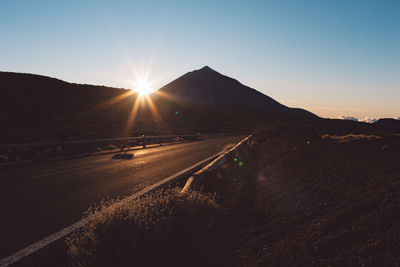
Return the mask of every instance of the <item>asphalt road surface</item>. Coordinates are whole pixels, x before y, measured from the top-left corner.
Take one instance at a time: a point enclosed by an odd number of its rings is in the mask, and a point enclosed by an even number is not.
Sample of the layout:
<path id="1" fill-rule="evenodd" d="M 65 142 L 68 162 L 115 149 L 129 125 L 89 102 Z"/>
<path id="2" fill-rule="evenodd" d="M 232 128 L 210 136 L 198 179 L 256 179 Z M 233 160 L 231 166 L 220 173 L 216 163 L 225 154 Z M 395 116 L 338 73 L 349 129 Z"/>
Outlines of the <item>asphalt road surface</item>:
<path id="1" fill-rule="evenodd" d="M 5 257 L 79 220 L 89 207 L 105 198 L 113 198 L 127 196 L 138 191 L 221 151 L 226 145 L 239 142 L 244 136 L 213 139 L 204 141 L 198 141 L 144 149 L 134 151 L 134 158 L 130 160 L 119 160 L 111 159 L 113 154 L 93 156 L 84 158 L 0 169 L 0 259 Z"/>

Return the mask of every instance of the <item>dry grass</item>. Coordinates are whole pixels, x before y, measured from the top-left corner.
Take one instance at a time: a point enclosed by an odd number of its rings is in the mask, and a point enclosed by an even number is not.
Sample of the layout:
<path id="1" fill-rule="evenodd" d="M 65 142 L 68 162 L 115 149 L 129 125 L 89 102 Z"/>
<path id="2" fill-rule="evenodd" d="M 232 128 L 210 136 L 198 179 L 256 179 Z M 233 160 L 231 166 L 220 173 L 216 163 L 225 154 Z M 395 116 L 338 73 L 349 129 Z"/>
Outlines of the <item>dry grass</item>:
<path id="1" fill-rule="evenodd" d="M 69 254 L 72 259 L 72 266 L 180 266 L 207 265 L 207 257 L 199 256 L 203 253 L 210 253 L 202 240 L 210 239 L 216 222 L 215 217 L 218 207 L 214 196 L 199 193 L 181 194 L 178 189 L 169 189 L 154 192 L 138 200 L 111 210 L 105 208 L 114 202 L 104 202 L 88 211 L 86 215 L 94 215 L 90 222 L 80 231 L 74 233 L 66 239 Z"/>
<path id="2" fill-rule="evenodd" d="M 324 139 L 329 139 L 337 141 L 343 143 L 343 142 L 362 141 L 371 141 L 379 139 L 381 139 L 381 136 L 374 135 L 356 134 L 349 134 L 347 135 L 340 136 L 336 135 L 322 135 L 321 138 Z"/>

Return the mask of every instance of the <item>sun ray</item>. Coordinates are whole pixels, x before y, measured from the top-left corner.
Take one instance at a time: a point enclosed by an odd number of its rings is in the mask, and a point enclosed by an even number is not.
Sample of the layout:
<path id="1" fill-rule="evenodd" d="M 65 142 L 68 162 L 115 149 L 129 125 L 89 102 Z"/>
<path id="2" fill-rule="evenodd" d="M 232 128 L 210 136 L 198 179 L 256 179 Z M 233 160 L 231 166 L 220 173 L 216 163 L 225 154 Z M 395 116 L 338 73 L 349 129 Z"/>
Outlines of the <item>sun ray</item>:
<path id="1" fill-rule="evenodd" d="M 152 100 L 150 95 L 145 95 L 145 97 L 146 101 L 149 106 L 151 112 L 153 116 L 156 120 L 157 121 L 162 121 L 162 118 L 155 105 L 153 101 Z"/>
<path id="2" fill-rule="evenodd" d="M 163 91 L 158 90 L 154 92 L 155 94 L 167 99 L 171 100 L 175 100 L 173 101 L 177 100 L 176 96 L 175 98 L 174 95 L 167 93 Z"/>
<path id="3" fill-rule="evenodd" d="M 131 111 L 128 117 L 125 127 L 124 131 L 123 136 L 126 137 L 130 135 L 137 116 L 138 109 L 140 104 L 141 97 L 138 96 L 140 95 L 137 95 Z"/>
<path id="4" fill-rule="evenodd" d="M 130 96 L 133 94 L 132 90 L 127 90 L 127 91 L 108 100 L 98 104 L 97 106 L 96 104 L 96 108 L 103 108 L 109 106 L 110 106 L 117 103 Z"/>

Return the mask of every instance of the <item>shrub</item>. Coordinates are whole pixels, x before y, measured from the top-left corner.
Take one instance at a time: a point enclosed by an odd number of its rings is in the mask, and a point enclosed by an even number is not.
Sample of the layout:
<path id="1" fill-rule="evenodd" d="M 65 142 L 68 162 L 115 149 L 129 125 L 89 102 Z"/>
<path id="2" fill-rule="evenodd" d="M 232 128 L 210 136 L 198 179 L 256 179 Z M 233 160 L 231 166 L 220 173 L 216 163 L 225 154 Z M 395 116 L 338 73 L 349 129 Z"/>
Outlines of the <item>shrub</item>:
<path id="1" fill-rule="evenodd" d="M 215 216 L 218 208 L 214 196 L 207 195 L 199 193 L 181 194 L 178 189 L 168 189 L 155 192 L 117 208 L 104 208 L 112 203 L 102 203 L 88 211 L 87 215 L 92 215 L 88 223 L 83 229 L 72 234 L 67 240 L 68 254 L 72 257 L 72 266 L 155 266 L 159 265 L 166 266 L 188 266 L 208 264 L 199 259 L 207 247 L 202 245 L 205 238 L 209 244 L 212 237 L 212 230 L 216 224 Z"/>

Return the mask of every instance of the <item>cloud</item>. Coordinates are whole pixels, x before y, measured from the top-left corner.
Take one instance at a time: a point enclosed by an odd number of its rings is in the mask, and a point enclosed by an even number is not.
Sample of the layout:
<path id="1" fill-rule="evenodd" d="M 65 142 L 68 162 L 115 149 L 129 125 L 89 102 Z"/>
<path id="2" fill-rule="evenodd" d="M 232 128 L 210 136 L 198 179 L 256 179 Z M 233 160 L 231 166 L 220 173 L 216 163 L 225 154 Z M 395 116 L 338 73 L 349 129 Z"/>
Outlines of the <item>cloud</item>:
<path id="1" fill-rule="evenodd" d="M 351 116 L 341 116 L 337 118 L 345 120 L 359 121 L 358 118 Z"/>
<path id="2" fill-rule="evenodd" d="M 369 123 L 373 123 L 379 120 L 376 118 L 372 118 L 366 117 L 363 119 L 358 121 L 360 121 Z"/>
<path id="3" fill-rule="evenodd" d="M 352 116 L 341 116 L 337 117 L 340 119 L 347 120 L 357 121 L 360 122 L 373 123 L 377 122 L 379 119 L 380 118 L 375 118 L 365 117 L 364 119 L 360 119 Z M 395 117 L 392 119 L 400 120 L 400 117 Z"/>

